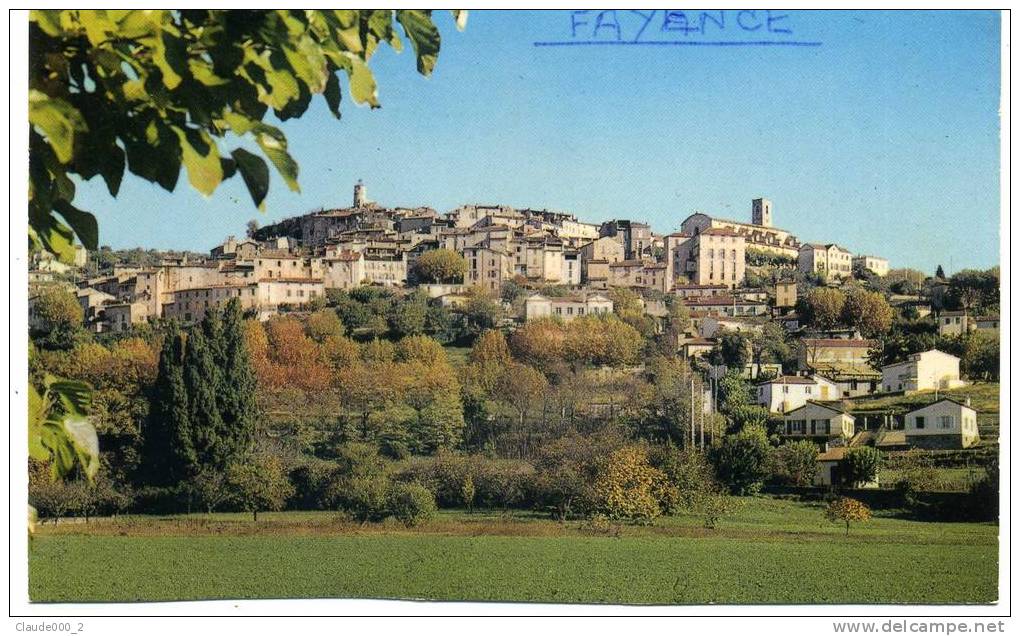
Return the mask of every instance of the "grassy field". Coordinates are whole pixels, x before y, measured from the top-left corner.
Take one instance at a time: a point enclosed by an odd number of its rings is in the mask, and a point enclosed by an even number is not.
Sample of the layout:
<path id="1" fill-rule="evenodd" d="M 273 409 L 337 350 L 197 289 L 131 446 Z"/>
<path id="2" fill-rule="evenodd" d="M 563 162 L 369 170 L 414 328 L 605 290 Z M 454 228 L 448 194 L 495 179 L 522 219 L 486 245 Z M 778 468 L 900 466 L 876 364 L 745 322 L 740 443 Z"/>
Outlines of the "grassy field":
<path id="1" fill-rule="evenodd" d="M 763 498 L 747 499 L 713 531 L 701 527 L 701 519 L 691 516 L 661 519 L 651 526 L 624 526 L 596 531 L 581 522 L 558 523 L 528 515 L 445 512 L 423 529 L 407 530 L 393 523 L 354 525 L 330 513 L 282 513 L 261 515 L 257 526 L 244 515 L 221 514 L 172 517 L 135 517 L 45 526 L 32 540 L 29 554 L 30 594 L 33 601 L 119 601 L 251 598 L 337 597 L 660 604 L 743 603 L 988 603 L 997 597 L 997 525 L 928 523 L 885 517 L 857 526 L 844 538 L 843 529 L 824 520 L 817 505 Z"/>
<path id="2" fill-rule="evenodd" d="M 921 391 L 910 395 L 894 394 L 896 395 L 878 394 L 871 396 L 865 396 L 844 400 L 844 407 L 851 412 L 864 414 L 891 411 L 903 412 L 930 403 L 934 400 L 935 391 Z M 999 382 L 981 382 L 955 389 L 938 391 L 939 397 L 946 397 L 960 401 L 970 398 L 972 407 L 982 414 L 999 413 Z"/>

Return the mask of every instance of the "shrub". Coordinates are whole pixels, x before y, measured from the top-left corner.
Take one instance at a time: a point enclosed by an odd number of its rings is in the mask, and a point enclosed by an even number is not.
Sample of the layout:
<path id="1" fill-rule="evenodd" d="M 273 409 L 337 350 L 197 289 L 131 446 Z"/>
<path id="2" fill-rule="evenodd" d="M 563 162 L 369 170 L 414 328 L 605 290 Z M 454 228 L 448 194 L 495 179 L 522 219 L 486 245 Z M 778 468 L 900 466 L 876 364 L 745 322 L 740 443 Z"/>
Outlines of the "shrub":
<path id="1" fill-rule="evenodd" d="M 757 426 L 751 426 L 734 435 L 725 436 L 721 446 L 711 454 L 718 476 L 730 489 L 736 495 L 752 494 L 759 491 L 763 481 L 768 475 L 768 464 L 771 451 L 764 428 Z"/>
<path id="2" fill-rule="evenodd" d="M 435 498 L 431 491 L 419 484 L 415 483 L 405 484 L 397 483 L 390 488 L 387 499 L 389 512 L 406 526 L 411 527 L 426 523 L 435 516 L 437 508 Z"/>
<path id="3" fill-rule="evenodd" d="M 818 453 L 816 445 L 809 440 L 790 441 L 772 451 L 772 474 L 775 481 L 781 484 L 804 487 L 812 485 L 817 471 L 817 464 L 816 460 Z"/>
<path id="4" fill-rule="evenodd" d="M 735 502 L 723 492 L 717 491 L 712 491 L 699 494 L 693 506 L 694 511 L 703 516 L 704 520 L 704 527 L 710 529 L 714 529 L 720 518 L 734 510 L 735 506 Z"/>
<path id="5" fill-rule="evenodd" d="M 253 513 L 253 521 L 257 521 L 257 515 L 260 510 L 280 510 L 293 494 L 294 490 L 282 463 L 278 457 L 266 454 L 254 454 L 234 461 L 226 470 L 225 488 L 229 492 L 232 503 L 242 510 Z"/>
<path id="6" fill-rule="evenodd" d="M 348 513 L 354 519 L 362 523 L 370 521 L 382 521 L 388 514 L 388 496 L 391 485 L 389 478 L 384 475 L 371 476 L 350 478 L 342 482 L 340 491 L 335 498 L 338 502 L 340 509 Z"/>
<path id="7" fill-rule="evenodd" d="M 600 466 L 592 488 L 598 510 L 613 519 L 628 519 L 634 521 L 648 521 L 660 515 L 661 511 L 656 493 L 666 479 L 664 474 L 649 464 L 647 452 L 643 447 L 631 446 L 614 451 Z"/>
<path id="8" fill-rule="evenodd" d="M 653 447 L 649 454 L 649 460 L 652 466 L 663 472 L 666 478 L 662 486 L 658 489 L 660 505 L 665 513 L 670 515 L 693 510 L 701 495 L 718 490 L 718 484 L 712 468 L 703 452 L 692 449 L 681 450 L 672 445 Z"/>
<path id="9" fill-rule="evenodd" d="M 871 516 L 871 511 L 865 504 L 858 500 L 847 497 L 837 497 L 830 502 L 824 513 L 826 518 L 833 523 L 844 522 L 846 529 L 846 535 L 848 536 L 850 528 L 851 522 L 860 522 L 867 521 Z"/>

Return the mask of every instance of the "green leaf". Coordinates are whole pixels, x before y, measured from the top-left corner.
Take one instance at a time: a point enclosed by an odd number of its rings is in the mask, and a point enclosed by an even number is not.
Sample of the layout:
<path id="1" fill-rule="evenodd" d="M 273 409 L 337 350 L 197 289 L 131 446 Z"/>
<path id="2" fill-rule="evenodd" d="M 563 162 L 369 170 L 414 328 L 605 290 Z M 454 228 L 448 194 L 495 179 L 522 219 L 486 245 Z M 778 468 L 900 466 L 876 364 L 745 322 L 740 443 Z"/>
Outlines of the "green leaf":
<path id="1" fill-rule="evenodd" d="M 184 41 L 163 29 L 156 33 L 152 40 L 154 44 L 152 52 L 153 61 L 160 70 L 162 75 L 163 83 L 168 89 L 173 90 L 181 83 L 186 64 L 187 53 Z"/>
<path id="2" fill-rule="evenodd" d="M 347 55 L 350 65 L 347 69 L 349 76 L 349 80 L 352 98 L 358 103 L 367 103 L 373 108 L 379 107 L 377 96 L 376 83 L 373 75 L 364 61 L 354 55 Z"/>
<path id="3" fill-rule="evenodd" d="M 54 203 L 54 208 L 68 223 L 83 246 L 89 250 L 98 250 L 98 223 L 92 214 L 76 208 L 64 199 L 56 199 Z"/>
<path id="4" fill-rule="evenodd" d="M 30 21 L 35 22 L 47 35 L 55 37 L 59 36 L 63 30 L 60 23 L 60 17 L 61 11 L 57 10 L 32 10 L 30 13 Z"/>
<path id="5" fill-rule="evenodd" d="M 87 383 L 80 381 L 60 379 L 48 375 L 45 381 L 47 386 L 48 392 L 54 395 L 62 406 L 65 413 L 81 416 L 85 415 L 91 407 L 91 388 Z"/>
<path id="6" fill-rule="evenodd" d="M 341 91 L 338 76 L 334 73 L 330 73 L 323 92 L 323 95 L 327 103 L 328 108 L 335 118 L 340 119 Z"/>
<path id="7" fill-rule="evenodd" d="M 194 188 L 206 196 L 210 195 L 223 180 L 223 172 L 217 147 L 215 143 L 204 130 L 182 129 L 176 126 L 171 126 L 179 139 L 182 152 L 182 161 L 188 172 L 189 181 Z"/>
<path id="8" fill-rule="evenodd" d="M 297 181 L 298 173 L 298 165 L 287 151 L 287 142 L 282 132 L 275 128 L 266 124 L 259 123 L 254 131 L 256 140 L 265 155 L 269 158 L 292 191 L 301 192 Z"/>
<path id="9" fill-rule="evenodd" d="M 397 21 L 402 25 L 407 36 L 411 42 L 417 58 L 418 71 L 425 76 L 431 74 L 436 62 L 440 47 L 440 35 L 438 29 L 433 23 L 428 12 L 420 10 L 397 10 Z"/>
<path id="10" fill-rule="evenodd" d="M 61 99 L 53 98 L 32 88 L 29 92 L 29 121 L 34 126 L 44 135 L 55 152 L 58 160 L 62 163 L 69 163 L 73 157 L 74 147 L 74 137 L 76 132 L 85 132 L 87 128 L 81 115 L 72 105 Z"/>
<path id="11" fill-rule="evenodd" d="M 269 172 L 265 161 L 260 157 L 241 148 L 236 148 L 231 154 L 235 161 L 254 203 L 259 209 L 263 209 L 263 202 L 268 192 L 269 184 Z"/>
<path id="12" fill-rule="evenodd" d="M 89 479 L 93 479 L 99 468 L 99 446 L 98 437 L 95 429 L 86 417 L 67 415 L 62 420 L 63 429 L 78 461 Z"/>
<path id="13" fill-rule="evenodd" d="M 73 263 L 75 254 L 73 243 L 74 232 L 51 214 L 42 215 L 34 214 L 29 217 L 29 225 L 31 232 L 39 243 L 42 249 L 55 255 L 59 261 L 66 263 Z"/>
<path id="14" fill-rule="evenodd" d="M 218 76 L 214 71 L 211 65 L 198 58 L 190 58 L 187 63 L 192 76 L 199 82 L 206 86 L 221 86 L 229 83 L 228 80 Z"/>

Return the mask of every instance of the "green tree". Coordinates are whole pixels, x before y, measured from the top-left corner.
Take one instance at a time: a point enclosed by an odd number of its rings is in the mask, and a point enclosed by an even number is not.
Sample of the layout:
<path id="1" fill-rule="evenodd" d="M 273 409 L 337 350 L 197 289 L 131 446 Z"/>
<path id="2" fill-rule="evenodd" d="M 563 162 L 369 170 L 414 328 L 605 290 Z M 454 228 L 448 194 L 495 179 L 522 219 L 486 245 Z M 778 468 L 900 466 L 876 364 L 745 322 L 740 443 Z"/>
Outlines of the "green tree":
<path id="1" fill-rule="evenodd" d="M 882 294 L 861 289 L 856 289 L 847 294 L 842 311 L 842 321 L 849 326 L 856 327 L 866 338 L 875 338 L 883 335 L 888 332 L 891 326 L 894 312 Z"/>
<path id="2" fill-rule="evenodd" d="M 818 287 L 813 289 L 799 301 L 799 311 L 813 327 L 824 330 L 832 329 L 838 326 L 842 317 L 843 308 L 846 300 L 846 295 L 838 289 L 826 287 Z"/>
<path id="3" fill-rule="evenodd" d="M 389 327 L 395 336 L 401 337 L 424 334 L 426 328 L 427 310 L 427 304 L 420 298 L 416 296 L 412 296 L 393 304 L 387 317 Z"/>
<path id="4" fill-rule="evenodd" d="M 186 466 L 195 461 L 188 393 L 184 377 L 184 360 L 186 345 L 186 336 L 172 323 L 170 329 L 164 337 L 153 394 L 149 417 L 143 432 L 143 453 L 146 459 L 143 463 L 146 481 L 153 484 L 167 485 L 175 483 L 187 477 Z"/>
<path id="5" fill-rule="evenodd" d="M 430 490 L 418 483 L 403 484 L 399 483 L 391 486 L 387 496 L 388 502 L 388 510 L 395 518 L 408 527 L 420 526 L 426 523 L 435 516 L 437 509 L 435 497 Z"/>
<path id="6" fill-rule="evenodd" d="M 254 439 L 258 409 L 256 403 L 256 392 L 257 382 L 251 363 L 245 335 L 245 328 L 242 309 L 239 300 L 234 298 L 227 303 L 223 315 L 220 335 L 222 342 L 218 349 L 222 357 L 217 362 L 222 373 L 220 386 L 216 388 L 222 428 L 218 435 L 219 442 L 224 457 L 238 455 L 248 451 Z"/>
<path id="7" fill-rule="evenodd" d="M 786 341 L 786 332 L 779 323 L 770 321 L 763 324 L 760 330 L 752 333 L 749 339 L 749 344 L 751 352 L 751 359 L 756 367 L 755 377 L 761 376 L 762 363 L 773 362 L 781 362 L 790 355 L 790 348 Z"/>
<path id="8" fill-rule="evenodd" d="M 329 309 L 321 309 L 310 314 L 305 321 L 305 330 L 308 336 L 317 342 L 322 343 L 328 338 L 339 338 L 344 336 L 345 331 L 343 323 L 339 318 L 336 311 Z"/>
<path id="9" fill-rule="evenodd" d="M 56 286 L 47 286 L 33 299 L 32 306 L 33 313 L 39 321 L 40 329 L 43 333 L 51 333 L 57 331 L 70 332 L 82 326 L 83 320 L 83 309 L 72 291 Z"/>
<path id="10" fill-rule="evenodd" d="M 257 522 L 257 515 L 260 510 L 269 511 L 281 510 L 289 497 L 293 496 L 294 490 L 281 461 L 275 456 L 264 454 L 259 454 L 233 460 L 226 471 L 226 487 L 234 504 L 253 515 L 253 521 Z"/>
<path id="11" fill-rule="evenodd" d="M 961 360 L 962 371 L 970 378 L 984 380 L 998 380 L 1000 371 L 1000 343 L 998 332 L 992 333 L 975 332 L 966 337 L 963 353 Z"/>
<path id="12" fill-rule="evenodd" d="M 357 103 L 378 107 L 376 83 L 366 63 L 383 42 L 399 50 L 398 23 L 414 49 L 420 74 L 432 73 L 440 46 L 440 36 L 429 11 L 409 10 L 34 10 L 29 16 L 29 87 L 30 157 L 29 239 L 32 249 L 49 251 L 71 262 L 75 236 L 90 251 L 98 248 L 98 226 L 93 215 L 74 207 L 75 189 L 72 177 L 87 180 L 101 175 L 112 197 L 118 194 L 125 170 L 172 192 L 183 164 L 191 186 L 207 196 L 224 180 L 240 173 L 255 205 L 261 207 L 270 185 L 266 157 L 292 190 L 298 190 L 298 165 L 288 152 L 284 132 L 264 121 L 270 109 L 281 121 L 304 115 L 313 95 L 322 94 L 330 111 L 339 118 L 341 89 L 338 73 L 346 73 L 351 97 Z M 226 153 L 219 145 L 229 136 L 254 142 L 263 157 L 240 146 Z M 456 12 L 459 28 L 467 14 Z"/>
<path id="13" fill-rule="evenodd" d="M 192 329 L 188 338 L 184 358 L 184 384 L 188 397 L 187 403 L 191 437 L 187 444 L 192 453 L 187 459 L 186 473 L 190 476 L 205 467 L 224 468 L 230 455 L 224 452 L 219 443 L 220 432 L 224 429 L 223 420 L 218 399 L 218 391 L 222 385 L 222 369 L 217 365 L 212 346 L 201 329 Z"/>
<path id="14" fill-rule="evenodd" d="M 736 331 L 724 331 L 718 335 L 718 342 L 710 354 L 710 358 L 713 363 L 719 365 L 724 365 L 730 370 L 742 371 L 750 360 L 750 345 L 748 337 L 743 333 Z"/>
<path id="15" fill-rule="evenodd" d="M 764 480 L 768 475 L 768 465 L 770 454 L 770 449 L 765 428 L 758 426 L 750 426 L 735 434 L 726 436 L 720 446 L 711 455 L 721 481 L 728 485 L 732 492 L 739 495 L 752 494 L 759 491 Z"/>
<path id="16" fill-rule="evenodd" d="M 881 466 L 882 458 L 880 451 L 872 447 L 860 446 L 848 449 L 843 459 L 843 477 L 845 482 L 851 486 L 872 482 L 876 479 Z"/>
<path id="17" fill-rule="evenodd" d="M 772 469 L 773 477 L 779 482 L 783 484 L 803 487 L 812 485 L 816 474 L 818 450 L 814 443 L 808 440 L 789 441 L 772 451 Z"/>
<path id="18" fill-rule="evenodd" d="M 457 283 L 463 281 L 463 277 L 467 269 L 467 262 L 459 253 L 443 248 L 428 251 L 418 258 L 414 266 L 414 271 L 419 281 L 427 283 Z"/>

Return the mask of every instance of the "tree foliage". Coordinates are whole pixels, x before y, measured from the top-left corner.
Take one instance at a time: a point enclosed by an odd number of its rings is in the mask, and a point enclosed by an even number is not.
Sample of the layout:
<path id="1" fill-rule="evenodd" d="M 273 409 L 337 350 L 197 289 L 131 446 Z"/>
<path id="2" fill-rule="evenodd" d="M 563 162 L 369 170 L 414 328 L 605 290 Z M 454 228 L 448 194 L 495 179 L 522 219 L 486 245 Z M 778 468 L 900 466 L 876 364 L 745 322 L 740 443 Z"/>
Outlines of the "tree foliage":
<path id="1" fill-rule="evenodd" d="M 825 518 L 834 523 L 844 522 L 846 529 L 846 536 L 848 536 L 850 528 L 852 522 L 861 522 L 866 521 L 871 518 L 871 511 L 866 505 L 858 500 L 847 497 L 837 497 L 831 501 L 824 511 Z"/>
<path id="2" fill-rule="evenodd" d="M 267 454 L 255 454 L 234 459 L 226 469 L 225 487 L 230 494 L 230 498 L 236 506 L 253 515 L 253 521 L 257 521 L 258 512 L 279 510 L 283 508 L 288 498 L 293 494 L 294 490 L 282 463 L 278 457 Z"/>
<path id="3" fill-rule="evenodd" d="M 770 448 L 765 428 L 758 426 L 750 426 L 737 433 L 726 437 L 720 447 L 713 451 L 712 458 L 721 481 L 727 485 L 734 494 L 752 494 L 760 490 L 764 480 L 768 475 Z"/>
<path id="4" fill-rule="evenodd" d="M 663 473 L 649 464 L 647 452 L 643 447 L 629 446 L 613 452 L 599 467 L 593 486 L 593 491 L 597 501 L 596 509 L 611 518 L 638 521 L 647 521 L 659 516 L 661 512 L 656 491 L 665 478 Z"/>
<path id="5" fill-rule="evenodd" d="M 844 324 L 858 329 L 865 338 L 876 338 L 888 332 L 893 321 L 893 310 L 882 294 L 861 289 L 853 289 L 846 297 L 842 310 L 842 320 Z"/>
<path id="6" fill-rule="evenodd" d="M 237 457 L 247 452 L 252 444 L 257 414 L 255 402 L 255 373 L 251 365 L 247 340 L 239 302 L 232 298 L 222 315 L 218 310 L 208 312 L 204 320 L 186 333 L 174 328 L 165 336 L 153 393 L 149 419 L 144 434 L 146 468 L 152 483 L 174 484 L 188 479 L 206 469 L 223 470 Z"/>
<path id="7" fill-rule="evenodd" d="M 875 481 L 882 462 L 881 452 L 872 447 L 864 446 L 849 448 L 846 453 L 842 464 L 844 481 L 851 486 Z"/>
<path id="8" fill-rule="evenodd" d="M 225 179 L 240 174 L 255 205 L 261 207 L 269 189 L 269 161 L 291 190 L 298 190 L 298 163 L 290 156 L 284 132 L 264 121 L 270 110 L 282 121 L 303 116 L 315 95 L 322 95 L 329 110 L 339 119 L 342 88 L 338 74 L 346 75 L 349 94 L 356 103 L 379 107 L 376 83 L 367 63 L 383 42 L 400 51 L 402 44 L 398 24 L 414 50 L 420 74 L 432 73 L 440 46 L 440 33 L 426 10 L 35 10 L 30 14 L 29 98 L 30 160 L 29 238 L 32 248 L 49 251 L 66 261 L 72 260 L 75 236 L 90 251 L 98 248 L 98 226 L 92 214 L 74 207 L 75 189 L 71 176 L 86 180 L 100 175 L 112 197 L 118 195 L 125 171 L 173 191 L 183 165 L 192 187 L 207 196 Z M 243 142 L 229 151 L 221 146 L 229 136 Z M 458 28 L 467 16 L 457 12 Z"/>
<path id="9" fill-rule="evenodd" d="M 800 301 L 800 312 L 812 326 L 824 330 L 836 328 L 841 322 L 843 309 L 846 299 L 846 295 L 838 289 L 826 287 L 817 287 L 806 294 Z"/>
<path id="10" fill-rule="evenodd" d="M 454 283 L 461 282 L 467 269 L 467 262 L 459 253 L 446 249 L 435 249 L 427 252 L 417 259 L 414 269 L 419 281 L 429 283 Z"/>

